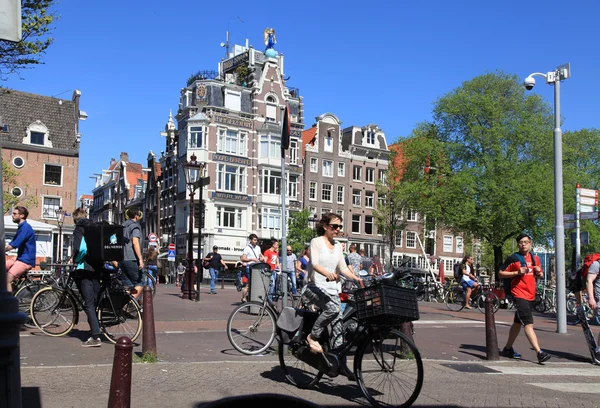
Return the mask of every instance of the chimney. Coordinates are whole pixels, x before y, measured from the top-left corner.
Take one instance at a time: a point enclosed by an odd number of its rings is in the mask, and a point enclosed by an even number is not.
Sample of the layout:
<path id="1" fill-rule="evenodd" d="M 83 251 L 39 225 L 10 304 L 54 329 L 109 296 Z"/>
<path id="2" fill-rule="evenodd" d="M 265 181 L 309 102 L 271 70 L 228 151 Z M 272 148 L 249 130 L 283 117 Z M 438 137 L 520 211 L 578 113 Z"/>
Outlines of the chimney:
<path id="1" fill-rule="evenodd" d="M 109 167 L 111 167 L 115 165 L 116 163 L 116 162 L 115 158 L 111 158 Z"/>
<path id="2" fill-rule="evenodd" d="M 128 155 L 128 153 L 126 152 L 121 152 L 120 156 L 120 160 L 125 162 L 129 162 Z"/>

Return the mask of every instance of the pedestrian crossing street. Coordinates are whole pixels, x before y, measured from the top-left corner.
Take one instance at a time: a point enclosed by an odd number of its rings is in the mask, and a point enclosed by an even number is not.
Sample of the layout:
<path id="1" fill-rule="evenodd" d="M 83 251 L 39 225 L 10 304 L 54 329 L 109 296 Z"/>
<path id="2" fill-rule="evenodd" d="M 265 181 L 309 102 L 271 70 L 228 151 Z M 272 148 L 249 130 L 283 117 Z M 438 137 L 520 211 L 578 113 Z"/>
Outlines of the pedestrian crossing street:
<path id="1" fill-rule="evenodd" d="M 551 363 L 547 363 L 543 366 L 537 365 L 509 366 L 510 365 L 484 365 L 489 369 L 496 371 L 485 375 L 500 375 L 523 376 L 524 383 L 530 385 L 550 390 L 567 393 L 600 394 L 600 367 L 585 363 L 574 365 L 571 363 Z M 598 378 L 599 380 L 591 380 L 590 377 Z M 582 381 L 577 381 L 578 376 Z"/>

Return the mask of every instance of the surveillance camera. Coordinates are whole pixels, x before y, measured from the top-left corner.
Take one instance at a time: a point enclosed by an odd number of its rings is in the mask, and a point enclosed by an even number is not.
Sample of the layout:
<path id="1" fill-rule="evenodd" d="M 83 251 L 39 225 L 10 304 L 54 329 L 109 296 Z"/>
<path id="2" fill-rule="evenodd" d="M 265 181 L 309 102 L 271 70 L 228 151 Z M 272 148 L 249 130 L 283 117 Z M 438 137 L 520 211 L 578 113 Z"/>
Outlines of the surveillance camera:
<path id="1" fill-rule="evenodd" d="M 524 81 L 524 86 L 527 90 L 531 90 L 534 88 L 535 84 L 535 80 L 532 76 L 528 76 Z"/>

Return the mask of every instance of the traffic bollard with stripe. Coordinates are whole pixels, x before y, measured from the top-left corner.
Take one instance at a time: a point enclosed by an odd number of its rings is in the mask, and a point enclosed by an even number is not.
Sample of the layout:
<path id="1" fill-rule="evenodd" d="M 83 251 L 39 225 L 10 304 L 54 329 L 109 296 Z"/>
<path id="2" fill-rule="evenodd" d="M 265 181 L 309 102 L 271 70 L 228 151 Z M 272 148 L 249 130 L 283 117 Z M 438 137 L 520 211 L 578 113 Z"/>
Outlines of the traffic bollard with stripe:
<path id="1" fill-rule="evenodd" d="M 115 348 L 108 404 L 108 408 L 129 408 L 131 404 L 132 361 L 132 353 L 133 345 L 130 338 L 123 336 L 118 339 Z"/>
<path id="2" fill-rule="evenodd" d="M 144 355 L 148 353 L 156 357 L 157 352 L 153 306 L 152 288 L 146 286 L 143 290 L 142 335 L 142 352 Z"/>
<path id="3" fill-rule="evenodd" d="M 495 319 L 493 309 L 493 304 L 490 296 L 485 296 L 485 317 L 486 339 L 486 354 L 487 360 L 500 360 L 497 338 L 495 323 Z"/>

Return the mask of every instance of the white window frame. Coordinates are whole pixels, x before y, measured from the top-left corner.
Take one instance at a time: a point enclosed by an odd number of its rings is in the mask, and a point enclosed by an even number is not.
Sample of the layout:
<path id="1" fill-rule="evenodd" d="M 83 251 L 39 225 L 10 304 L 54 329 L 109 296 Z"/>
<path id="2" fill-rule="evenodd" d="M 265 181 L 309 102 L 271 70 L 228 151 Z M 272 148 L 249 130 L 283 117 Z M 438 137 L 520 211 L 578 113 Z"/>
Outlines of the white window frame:
<path id="1" fill-rule="evenodd" d="M 289 159 L 289 163 L 294 165 L 298 164 L 298 141 L 296 140 L 290 140 L 290 146 L 289 150 L 290 152 Z"/>
<path id="2" fill-rule="evenodd" d="M 402 247 L 403 234 L 403 230 L 401 229 L 397 229 L 395 232 L 394 239 L 395 247 Z"/>
<path id="3" fill-rule="evenodd" d="M 313 181 L 310 181 L 309 184 L 309 200 L 315 200 L 316 202 L 316 198 L 317 186 L 318 186 L 317 182 Z"/>
<path id="4" fill-rule="evenodd" d="M 248 141 L 247 133 L 236 129 L 220 128 L 217 130 L 217 151 L 221 153 L 240 156 L 247 156 L 247 139 Z"/>
<path id="5" fill-rule="evenodd" d="M 43 184 L 43 185 L 48 186 L 57 187 L 61 187 L 63 186 L 64 176 L 64 166 L 59 164 L 48 163 L 44 163 Z M 60 176 L 60 183 L 58 184 L 47 183 L 46 180 L 46 172 L 47 166 L 52 166 L 60 168 L 61 173 Z"/>
<path id="6" fill-rule="evenodd" d="M 240 166 L 223 163 L 219 163 L 217 166 L 217 178 L 216 189 L 220 191 L 232 192 L 233 193 L 246 194 L 247 188 L 247 177 L 246 166 Z M 234 188 L 230 188 L 232 184 L 234 184 Z"/>
<path id="7" fill-rule="evenodd" d="M 366 136 L 367 144 L 370 145 L 375 145 L 375 143 L 376 135 L 374 131 L 367 131 L 367 138 Z"/>
<path id="8" fill-rule="evenodd" d="M 343 185 L 337 185 L 337 190 L 336 194 L 337 194 L 336 200 L 338 204 L 344 204 L 345 186 Z"/>
<path id="9" fill-rule="evenodd" d="M 455 239 L 455 252 L 459 254 L 463 254 L 464 252 L 464 242 L 463 237 L 459 236 L 456 236 Z"/>
<path id="10" fill-rule="evenodd" d="M 270 134 L 264 134 L 260 136 L 260 158 L 268 158 L 277 159 L 281 158 L 281 137 L 276 135 Z"/>
<path id="11" fill-rule="evenodd" d="M 62 197 L 58 196 L 44 195 L 42 197 L 42 219 L 55 220 L 57 219 L 56 214 L 56 210 L 60 207 L 62 206 Z M 50 205 L 45 203 L 46 198 L 47 199 L 58 200 L 58 205 L 54 205 L 50 206 Z M 49 210 L 47 216 L 44 215 L 45 211 L 45 210 Z"/>
<path id="12" fill-rule="evenodd" d="M 361 223 L 362 219 L 360 214 L 354 214 L 352 215 L 351 228 L 351 232 L 354 234 L 360 234 L 361 228 Z M 357 230 L 355 230 L 355 225 L 359 226 Z M 355 221 L 355 217 L 357 218 Z"/>
<path id="13" fill-rule="evenodd" d="M 39 120 L 37 120 L 29 125 L 26 130 L 26 135 L 27 136 L 23 137 L 22 143 L 36 146 L 53 147 L 53 145 L 49 137 L 49 131 L 47 127 Z M 31 132 L 43 134 L 43 144 L 31 143 Z"/>
<path id="14" fill-rule="evenodd" d="M 286 192 L 286 196 L 291 199 L 296 199 L 298 194 L 298 176 L 289 174 L 287 176 L 288 181 L 287 184 Z"/>
<path id="15" fill-rule="evenodd" d="M 415 249 L 416 249 L 417 245 L 417 239 L 416 235 L 417 233 L 413 231 L 406 231 L 406 248 Z"/>
<path id="16" fill-rule="evenodd" d="M 407 214 L 406 219 L 408 221 L 417 222 L 418 220 L 418 215 L 416 211 L 411 209 L 409 210 L 407 210 Z"/>
<path id="17" fill-rule="evenodd" d="M 375 217 L 371 215 L 365 215 L 364 220 L 365 218 L 365 224 L 364 233 L 367 235 L 375 235 Z M 367 226 L 370 224 L 371 231 L 369 234 Z"/>
<path id="18" fill-rule="evenodd" d="M 203 126 L 188 126 L 188 149 L 196 149 L 206 147 L 206 136 L 207 128 Z"/>
<path id="19" fill-rule="evenodd" d="M 362 166 L 353 166 L 353 181 L 356 181 L 361 182 L 362 172 Z"/>
<path id="20" fill-rule="evenodd" d="M 354 207 L 361 207 L 362 205 L 362 191 L 357 189 L 356 189 L 354 190 L 353 191 L 353 200 L 352 202 Z"/>
<path id="21" fill-rule="evenodd" d="M 374 199 L 375 193 L 372 191 L 365 191 L 365 207 L 368 208 L 373 208 L 374 203 Z"/>
<path id="22" fill-rule="evenodd" d="M 266 99 L 265 106 L 266 106 L 265 113 L 265 120 L 269 122 L 276 122 L 277 120 L 277 102 L 273 96 L 269 95 Z"/>
<path id="23" fill-rule="evenodd" d="M 333 152 L 333 137 L 331 136 L 331 132 L 328 131 L 327 135 L 323 137 L 324 141 L 324 146 L 323 148 L 325 152 Z"/>
<path id="24" fill-rule="evenodd" d="M 449 253 L 453 252 L 453 236 L 451 235 L 444 235 L 443 238 L 443 251 Z"/>
<path id="25" fill-rule="evenodd" d="M 380 169 L 379 171 L 378 169 L 378 179 L 383 183 L 387 182 L 386 181 L 386 170 L 384 170 Z"/>
<path id="26" fill-rule="evenodd" d="M 281 194 L 281 180 L 282 182 L 281 172 L 276 170 L 270 169 L 262 169 L 261 173 L 260 182 L 259 192 L 262 194 L 272 194 L 276 195 Z M 276 191 L 271 191 L 274 189 Z M 271 179 L 273 180 L 271 183 Z"/>
<path id="27" fill-rule="evenodd" d="M 323 177 L 333 177 L 333 166 L 334 162 L 330 160 L 327 160 L 323 159 L 322 162 L 322 173 Z"/>
<path id="28" fill-rule="evenodd" d="M 374 184 L 375 180 L 375 170 L 376 169 L 367 167 L 365 173 L 365 182 L 370 184 Z"/>
<path id="29" fill-rule="evenodd" d="M 333 185 L 331 184 L 326 183 L 322 183 L 321 197 L 321 201 L 326 202 L 333 202 L 333 197 L 332 199 L 333 191 Z M 326 198 L 326 195 L 328 195 L 328 198 Z"/>
<path id="30" fill-rule="evenodd" d="M 338 176 L 341 177 L 345 177 L 345 163 L 343 162 L 338 162 L 338 167 L 337 165 L 338 172 Z"/>
<path id="31" fill-rule="evenodd" d="M 314 157 L 312 157 L 308 160 L 310 160 L 310 172 L 314 173 L 318 173 L 318 159 Z"/>
<path id="32" fill-rule="evenodd" d="M 258 209 L 259 217 L 259 229 L 281 230 L 281 208 L 263 207 Z"/>
<path id="33" fill-rule="evenodd" d="M 232 206 L 218 205 L 216 207 L 216 226 L 220 228 L 241 229 L 243 224 L 244 214 L 245 212 L 243 208 L 236 207 Z M 232 219 L 233 221 L 233 226 L 229 224 Z"/>
<path id="34" fill-rule="evenodd" d="M 225 89 L 224 102 L 224 107 L 227 109 L 237 111 L 241 111 L 241 91 L 235 91 L 231 89 Z"/>

